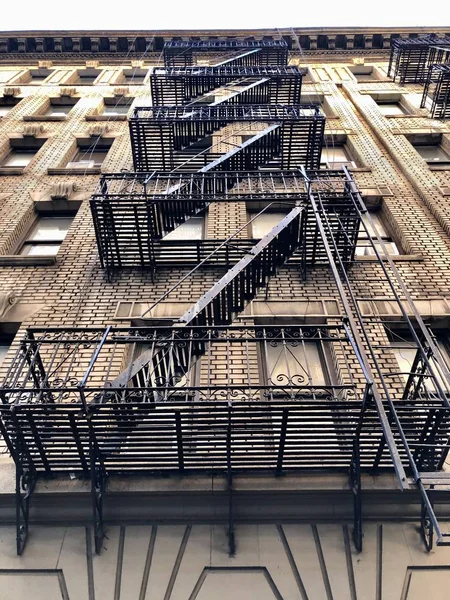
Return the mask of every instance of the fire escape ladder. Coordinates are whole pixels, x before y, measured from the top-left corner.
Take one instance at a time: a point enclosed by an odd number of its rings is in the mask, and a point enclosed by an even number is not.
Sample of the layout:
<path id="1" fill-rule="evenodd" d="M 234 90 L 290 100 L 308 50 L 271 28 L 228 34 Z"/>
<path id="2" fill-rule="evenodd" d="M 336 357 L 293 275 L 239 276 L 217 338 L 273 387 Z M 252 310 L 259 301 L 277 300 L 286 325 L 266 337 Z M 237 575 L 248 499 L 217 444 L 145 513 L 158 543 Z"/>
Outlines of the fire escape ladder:
<path id="1" fill-rule="evenodd" d="M 374 255 L 382 272 L 381 279 L 392 294 L 392 299 L 416 346 L 417 350 L 404 390 L 403 399 L 394 401 L 390 391 L 391 371 L 385 372 L 368 333 L 375 319 L 377 326 L 383 326 L 383 321 L 366 315 L 361 311 L 357 294 L 346 271 L 327 212 L 323 210 L 320 187 L 314 191 L 314 175 L 303 172 L 307 185 L 310 202 L 328 254 L 332 271 L 350 328 L 370 380 L 374 382 L 372 395 L 383 433 L 373 467 L 377 468 L 385 448 L 389 451 L 401 488 L 409 488 L 411 482 L 417 486 L 422 498 L 422 534 L 427 548 L 431 550 L 434 534 L 438 545 L 450 545 L 450 535 L 442 531 L 433 509 L 433 501 L 440 486 L 449 486 L 450 476 L 440 471 L 450 449 L 450 437 L 448 431 L 450 412 L 450 372 L 430 331 L 425 325 L 393 261 L 386 251 L 382 240 L 373 224 L 374 238 L 371 242 Z M 367 212 L 354 182 L 344 167 L 348 180 L 348 189 L 360 214 Z M 411 481 L 407 478 L 405 468 L 411 473 Z M 415 320 L 415 328 L 409 315 Z M 356 463 L 352 466 L 355 473 Z"/>
<path id="2" fill-rule="evenodd" d="M 243 311 L 250 301 L 254 299 L 261 288 L 267 285 L 269 279 L 292 255 L 301 243 L 301 221 L 306 215 L 304 207 L 296 206 L 204 295 L 200 299 L 162 338 L 153 341 L 150 349 L 145 351 L 135 360 L 113 381 L 107 386 L 115 389 L 128 387 L 139 388 L 139 395 L 153 396 L 154 401 L 168 399 L 165 391 L 168 387 L 172 388 L 187 375 L 187 368 L 205 352 L 207 340 L 201 337 L 198 341 L 193 337 L 189 343 L 186 337 L 192 335 L 190 327 L 201 326 L 225 326 L 230 324 L 237 315 Z M 183 326 L 188 326 L 186 331 Z"/>

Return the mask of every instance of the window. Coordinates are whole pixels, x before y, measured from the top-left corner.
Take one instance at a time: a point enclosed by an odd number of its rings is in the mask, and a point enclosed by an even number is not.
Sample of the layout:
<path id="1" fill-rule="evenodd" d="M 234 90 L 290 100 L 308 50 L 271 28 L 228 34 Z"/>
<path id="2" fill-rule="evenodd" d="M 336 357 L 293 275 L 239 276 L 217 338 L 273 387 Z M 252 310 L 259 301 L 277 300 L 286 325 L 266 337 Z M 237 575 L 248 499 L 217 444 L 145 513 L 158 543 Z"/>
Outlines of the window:
<path id="1" fill-rule="evenodd" d="M 432 164 L 437 163 L 450 163 L 450 156 L 438 145 L 424 145 L 422 146 L 415 146 L 415 149 L 425 161 Z"/>
<path id="2" fill-rule="evenodd" d="M 37 151 L 38 150 L 31 150 L 29 151 L 12 149 L 6 157 L 3 162 L 2 167 L 17 168 L 21 168 L 26 167 L 30 163 Z"/>
<path id="3" fill-rule="evenodd" d="M 52 98 L 50 101 L 50 105 L 44 114 L 45 116 L 58 117 L 67 115 L 70 111 L 75 105 L 78 101 L 77 99 L 67 96 L 62 97 Z"/>
<path id="4" fill-rule="evenodd" d="M 194 216 L 177 227 L 163 238 L 164 241 L 185 240 L 200 240 L 204 238 L 205 218 L 204 216 Z"/>
<path id="5" fill-rule="evenodd" d="M 41 82 L 47 79 L 54 71 L 55 70 L 43 68 L 39 68 L 37 69 L 33 69 L 29 71 L 30 76 L 33 83 L 36 82 Z"/>
<path id="6" fill-rule="evenodd" d="M 25 137 L 21 138 L 14 138 L 10 139 L 10 150 L 4 159 L 1 165 L 2 168 L 24 168 L 30 163 L 36 154 L 46 141 L 46 138 Z"/>
<path id="7" fill-rule="evenodd" d="M 408 113 L 399 101 L 385 101 L 387 102 L 380 101 L 376 102 L 381 113 L 386 116 L 393 116 L 409 114 Z"/>
<path id="8" fill-rule="evenodd" d="M 125 81 L 128 83 L 136 85 L 144 83 L 145 78 L 149 70 L 140 68 L 131 68 L 129 69 L 124 69 L 123 73 Z"/>
<path id="9" fill-rule="evenodd" d="M 0 365 L 2 364 L 10 347 L 11 343 L 9 340 L 5 339 L 0 334 Z"/>
<path id="10" fill-rule="evenodd" d="M 379 76 L 373 66 L 363 65 L 354 65 L 354 66 L 347 67 L 359 83 L 361 80 L 361 82 L 369 80 L 378 80 Z"/>
<path id="11" fill-rule="evenodd" d="M 200 378 L 200 370 L 201 360 L 196 357 L 192 350 L 186 350 L 188 344 L 183 340 L 178 348 L 176 343 L 163 348 L 163 341 L 159 344 L 137 344 L 133 357 L 133 362 L 145 353 L 153 350 L 152 358 L 147 362 L 145 367 L 139 372 L 137 383 L 141 388 L 161 388 L 157 391 L 148 391 L 149 396 L 147 401 L 164 401 L 170 396 L 176 399 L 187 398 L 192 400 L 194 395 L 199 394 L 193 389 L 188 390 L 184 389 L 198 386 Z"/>
<path id="12" fill-rule="evenodd" d="M 5 117 L 10 111 L 10 110 L 21 100 L 11 96 L 10 97 L 6 97 L 0 98 L 0 118 Z"/>
<path id="13" fill-rule="evenodd" d="M 296 395 L 305 396 L 321 394 L 323 390 L 307 389 L 311 388 L 332 386 L 332 362 L 330 353 L 329 342 L 321 339 L 321 330 L 310 326 L 294 325 L 277 325 L 281 320 L 275 320 L 276 325 L 261 326 L 259 333 L 262 339 L 260 346 L 260 353 L 262 366 L 263 384 L 271 387 L 269 395 Z"/>
<path id="14" fill-rule="evenodd" d="M 74 157 L 68 163 L 66 168 L 71 169 L 78 169 L 83 170 L 100 168 L 105 160 L 111 145 L 112 144 L 107 141 L 98 138 L 90 143 L 89 142 L 83 143 L 79 142 L 77 151 Z"/>
<path id="15" fill-rule="evenodd" d="M 101 70 L 93 68 L 88 68 L 84 69 L 79 69 L 77 72 L 79 80 L 78 83 L 84 85 L 92 85 L 101 73 Z"/>
<path id="16" fill-rule="evenodd" d="M 0 366 L 5 360 L 6 355 L 10 348 L 16 334 L 20 327 L 20 323 L 9 322 L 0 323 Z"/>
<path id="17" fill-rule="evenodd" d="M 106 116 L 110 116 L 127 115 L 133 100 L 133 98 L 119 98 L 105 98 L 104 101 L 105 107 L 103 113 Z"/>
<path id="18" fill-rule="evenodd" d="M 356 167 L 355 162 L 351 160 L 346 148 L 344 145 L 334 145 L 328 144 L 328 146 L 322 148 L 321 161 L 320 167 L 323 169 L 327 168 L 330 169 L 339 169 L 344 166 L 349 167 Z"/>
<path id="19" fill-rule="evenodd" d="M 417 344 L 413 338 L 412 332 L 408 329 L 391 329 L 386 326 L 386 330 L 389 341 L 391 347 L 399 367 L 398 375 L 402 378 L 405 383 L 408 381 L 409 375 L 412 371 L 418 348 Z M 448 337 L 448 332 L 442 331 L 432 332 L 443 362 L 450 366 L 450 349 Z M 448 387 L 446 380 L 440 373 L 437 363 L 433 361 L 432 366 L 439 384 L 445 389 Z M 424 386 L 430 391 L 434 391 L 435 387 L 431 378 L 424 378 Z M 420 340 L 420 333 L 417 334 Z"/>
<path id="20" fill-rule="evenodd" d="M 450 155 L 442 146 L 442 134 L 436 134 L 415 134 L 407 135 L 406 137 L 418 153 L 429 165 L 446 166 L 450 165 Z"/>
<path id="21" fill-rule="evenodd" d="M 264 237 L 268 233 L 286 216 L 287 212 L 267 212 L 267 211 L 255 217 L 255 213 L 249 213 L 249 220 L 254 217 L 254 219 L 250 225 L 251 229 L 251 237 L 254 239 L 260 239 Z"/>
<path id="22" fill-rule="evenodd" d="M 65 238 L 75 215 L 65 216 L 39 216 L 37 220 L 29 232 L 23 244 L 19 254 L 31 256 L 52 256 L 56 255 L 62 242 Z"/>
<path id="23" fill-rule="evenodd" d="M 372 212 L 370 216 L 372 223 L 369 220 L 367 214 L 362 214 L 362 221 L 367 226 L 368 232 L 364 229 L 362 222 L 359 231 L 358 240 L 356 250 L 356 256 L 375 256 L 375 251 L 370 241 L 371 239 L 381 255 L 384 255 L 383 250 L 377 239 L 375 229 L 383 242 L 387 254 L 392 255 L 399 255 L 398 248 L 389 235 L 382 221 L 381 214 Z"/>

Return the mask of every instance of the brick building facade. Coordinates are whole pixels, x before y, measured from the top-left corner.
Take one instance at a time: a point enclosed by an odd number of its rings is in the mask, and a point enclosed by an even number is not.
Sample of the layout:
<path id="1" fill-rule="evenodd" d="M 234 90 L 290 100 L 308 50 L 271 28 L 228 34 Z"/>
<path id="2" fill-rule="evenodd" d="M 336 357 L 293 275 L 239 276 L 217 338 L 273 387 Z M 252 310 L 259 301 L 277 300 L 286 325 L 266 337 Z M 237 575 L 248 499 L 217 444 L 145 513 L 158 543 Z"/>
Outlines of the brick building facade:
<path id="1" fill-rule="evenodd" d="M 1 488 L 0 572 L 5 583 L 0 598 L 22 598 L 35 582 L 35 598 L 218 598 L 351 599 L 447 599 L 450 582 L 449 549 L 434 545 L 428 552 L 419 530 L 422 509 L 422 536 L 433 530 L 435 514 L 444 537 L 448 530 L 446 439 L 446 403 L 450 374 L 449 307 L 450 259 L 450 130 L 447 120 L 431 119 L 428 105 L 421 109 L 423 82 L 400 84 L 388 75 L 391 38 L 425 35 L 429 30 L 282 31 L 273 36 L 262 32 L 146 32 L 119 34 L 0 35 L 0 334 L 4 432 L 17 456 L 18 470 L 5 447 L 0 473 Z M 163 339 L 172 326 L 280 221 L 308 197 L 298 164 L 280 168 L 272 156 L 252 170 L 262 174 L 283 171 L 292 188 L 282 190 L 285 180 L 257 182 L 264 197 L 253 198 L 249 179 L 212 195 L 202 210 L 195 209 L 183 230 L 141 242 L 141 200 L 157 195 L 163 212 L 180 210 L 160 197 L 186 189 L 186 182 L 160 181 L 152 170 L 152 153 L 127 122 L 146 118 L 137 109 L 152 106 L 150 81 L 154 68 L 164 68 L 164 42 L 215 42 L 192 60 L 201 67 L 233 60 L 243 52 L 227 42 L 279 40 L 282 33 L 290 67 L 302 67 L 301 104 L 320 104 L 320 117 L 326 116 L 321 169 L 346 166 L 372 216 L 365 231 L 358 222 L 366 208 L 340 214 L 332 234 L 324 233 L 330 253 L 314 255 L 322 233 L 305 223 L 305 259 L 297 252 L 233 314 L 233 333 L 223 341 L 211 329 L 197 365 L 175 372 L 182 346 L 175 343 L 163 386 L 155 373 L 147 375 L 145 428 L 107 438 L 116 422 L 137 418 L 113 412 L 95 431 L 95 411 L 89 410 L 71 447 L 65 436 L 79 415 L 74 411 L 45 426 L 45 405 L 77 405 L 81 389 L 95 405 L 101 388 L 122 375 L 152 345 L 147 328 L 161 327 Z M 197 173 L 208 144 L 215 158 L 243 148 L 272 124 L 266 114 L 228 120 L 189 156 L 179 152 L 175 173 Z M 130 458 L 111 447 L 129 444 L 132 436 L 161 437 L 162 451 L 179 462 L 174 472 L 158 463 L 150 475 L 138 467 L 119 467 Z M 178 430 L 180 420 L 152 430 L 155 405 L 166 403 L 226 401 L 215 414 L 209 403 L 202 422 L 180 412 L 188 429 Z M 362 490 L 363 537 L 358 536 L 360 500 L 351 447 L 356 434 L 363 395 L 368 404 L 362 436 Z M 105 494 L 91 486 L 88 448 L 111 460 Z M 46 373 L 34 386 L 43 393 L 28 392 L 37 354 L 33 339 L 19 345 L 28 327 L 35 328 Z M 248 91 L 231 79 L 206 104 L 217 104 Z M 15 477 L 33 476 L 32 458 L 44 472 L 30 488 L 30 523 L 26 487 L 17 489 Z M 80 453 L 80 474 L 70 461 L 64 475 L 44 461 L 64 460 L 66 443 L 71 457 Z M 29 413 L 10 408 L 9 403 L 44 408 L 35 424 L 24 426 Z M 287 436 L 294 449 L 284 457 L 283 419 L 300 419 Z M 239 419 L 250 422 L 258 422 L 252 441 L 239 431 Z M 151 153 L 138 179 L 134 175 L 137 152 Z M 232 421 L 226 405 L 248 403 L 247 411 Z M 260 399 L 279 407 L 263 414 L 251 412 Z M 261 235 L 252 219 L 279 193 L 260 224 Z M 293 405 L 309 405 L 312 413 L 288 413 L 286 395 Z M 288 366 L 303 363 L 284 383 L 280 359 Z M 52 327 L 64 330 L 54 359 L 46 342 L 59 344 Z M 373 379 L 380 388 L 379 405 L 366 390 Z M 312 210 L 307 221 L 328 223 L 326 214 Z M 115 193 L 128 208 L 122 213 L 112 205 Z M 195 462 L 207 453 L 214 456 L 204 469 Z M 351 408 L 330 409 L 329 398 L 338 404 L 354 402 Z M 411 451 L 420 472 L 416 478 L 406 452 Z M 271 470 L 264 461 L 267 452 L 278 459 Z M 421 337 L 420 322 L 427 330 L 435 346 Z M 435 507 L 432 517 L 426 510 L 423 493 Z M 399 426 L 388 402 L 398 402 Z M 350 248 L 351 258 L 340 265 L 339 256 Z M 294 339 L 279 341 L 287 326 Z M 24 510 L 15 529 L 16 504 Z M 273 357 L 283 346 L 290 358 Z M 56 370 L 62 380 L 47 387 Z M 141 328 L 125 341 L 130 326 Z M 212 325 L 229 327 L 214 315 Z M 449 28 L 433 32 L 444 40 Z M 186 437 L 180 455 L 179 430 Z M 245 469 L 254 451 L 254 469 Z M 237 448 L 226 446 L 235 433 Z M 431 371 L 419 352 L 428 353 Z M 412 339 L 407 320 L 420 339 Z M 97 503 L 92 527 L 92 497 Z M 161 139 L 163 154 L 171 142 Z M 22 555 L 16 557 L 16 533 Z M 184 106 L 185 121 L 194 119 Z M 31 524 L 26 547 L 24 531 Z M 89 367 L 97 346 L 101 351 Z"/>

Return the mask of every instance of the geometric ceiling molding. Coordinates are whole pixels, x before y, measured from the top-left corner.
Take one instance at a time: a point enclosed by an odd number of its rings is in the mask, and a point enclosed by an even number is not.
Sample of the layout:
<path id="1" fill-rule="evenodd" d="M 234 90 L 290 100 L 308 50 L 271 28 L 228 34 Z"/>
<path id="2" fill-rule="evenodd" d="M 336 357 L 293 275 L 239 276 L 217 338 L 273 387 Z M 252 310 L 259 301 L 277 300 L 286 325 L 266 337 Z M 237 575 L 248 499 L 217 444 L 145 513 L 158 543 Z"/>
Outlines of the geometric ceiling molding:
<path id="1" fill-rule="evenodd" d="M 258 567 L 244 566 L 228 567 L 205 567 L 202 572 L 188 600 L 210 600 L 215 597 L 219 597 L 225 588 L 227 591 L 227 596 L 234 600 L 248 600 L 251 589 L 251 598 L 256 598 L 259 600 L 283 600 L 282 596 L 270 574 L 266 567 Z"/>
<path id="2" fill-rule="evenodd" d="M 62 569 L 0 569 L 0 583 L 1 589 L 9 591 L 3 597 L 9 600 L 23 600 L 23 598 L 36 598 L 35 594 L 30 590 L 39 590 L 38 598 L 44 598 L 47 600 L 69 600 L 69 595 L 64 575 Z"/>
<path id="3" fill-rule="evenodd" d="M 406 571 L 404 583 L 400 600 L 423 600 L 428 597 L 431 600 L 447 600 L 450 596 L 450 565 L 430 565 L 428 566 L 409 566 Z M 432 595 L 429 594 L 432 589 Z"/>

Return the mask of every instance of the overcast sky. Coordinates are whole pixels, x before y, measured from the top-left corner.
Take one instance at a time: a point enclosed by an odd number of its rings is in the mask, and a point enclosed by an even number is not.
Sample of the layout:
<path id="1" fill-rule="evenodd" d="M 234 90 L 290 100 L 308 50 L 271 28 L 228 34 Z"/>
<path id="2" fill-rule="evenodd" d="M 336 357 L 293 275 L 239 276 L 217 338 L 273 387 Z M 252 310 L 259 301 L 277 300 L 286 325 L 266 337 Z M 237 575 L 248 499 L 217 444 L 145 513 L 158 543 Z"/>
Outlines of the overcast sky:
<path id="1" fill-rule="evenodd" d="M 21 0 L 15 3 L 3 0 L 4 6 L 1 17 L 0 26 L 3 31 L 23 30 L 48 30 L 181 29 L 244 28 L 266 28 L 352 26 L 425 26 L 429 27 L 450 26 L 450 0 L 434 0 L 430 2 L 415 0 L 309 0 L 258 0 L 107 0 L 70 0 L 65 3 L 60 0 Z"/>

